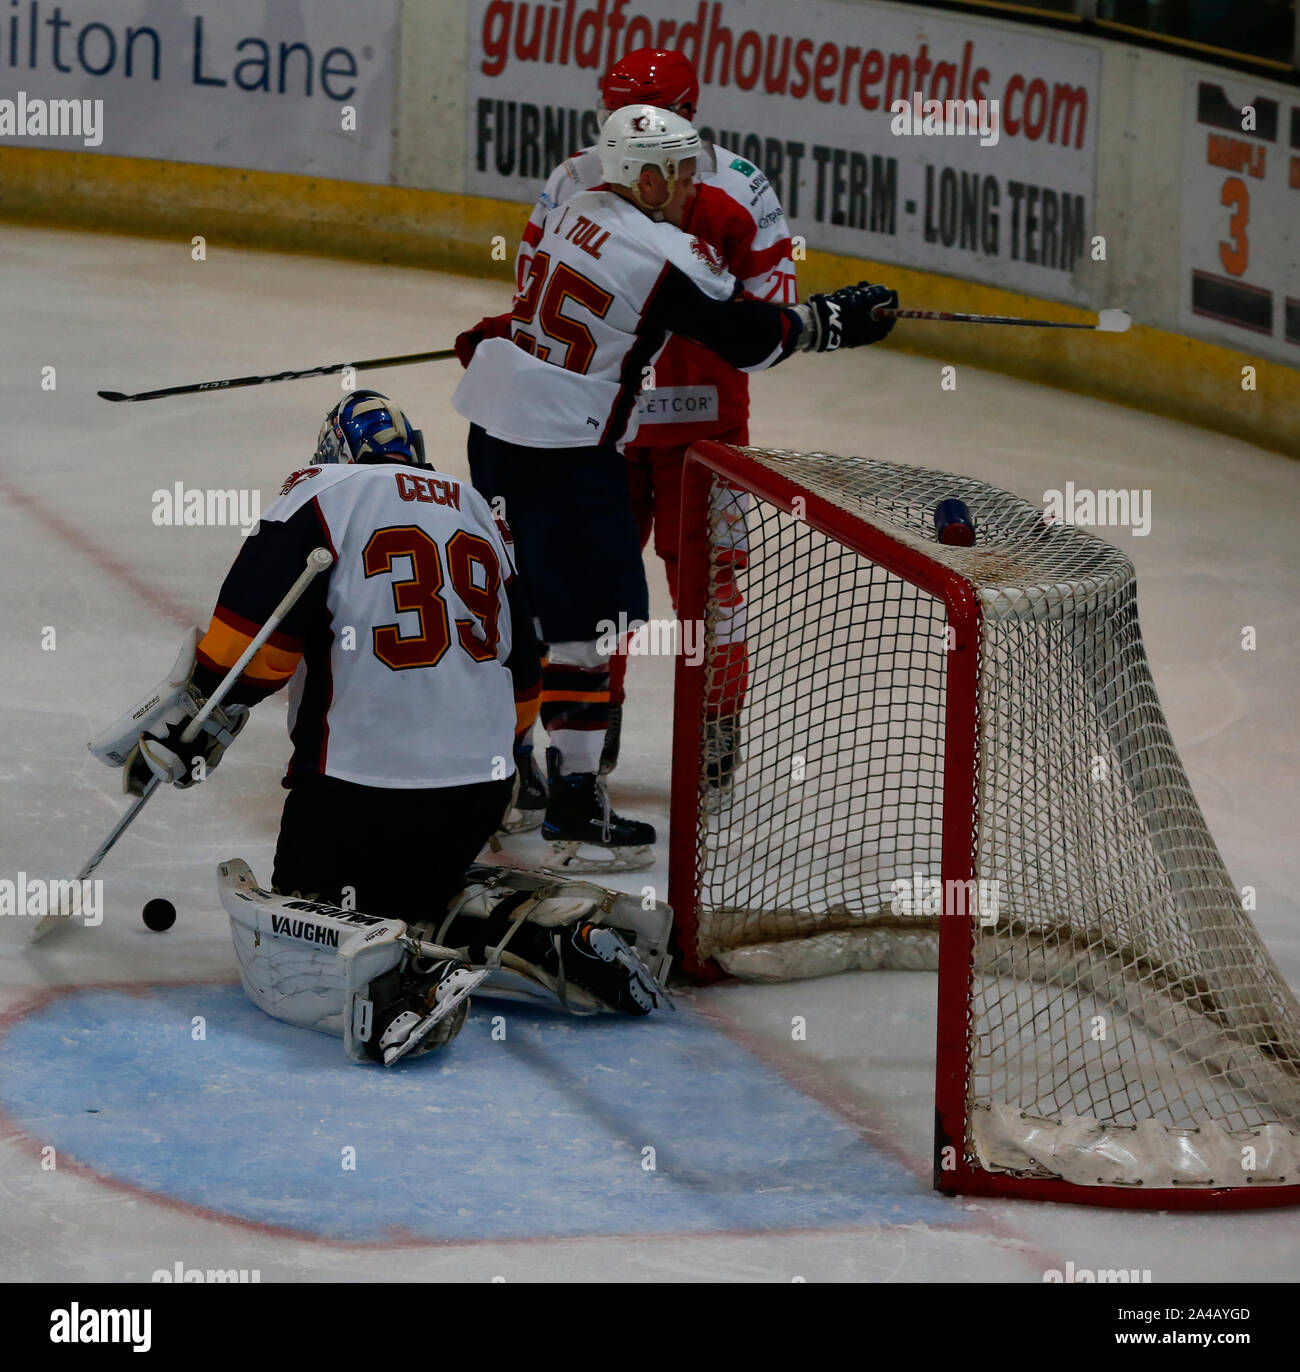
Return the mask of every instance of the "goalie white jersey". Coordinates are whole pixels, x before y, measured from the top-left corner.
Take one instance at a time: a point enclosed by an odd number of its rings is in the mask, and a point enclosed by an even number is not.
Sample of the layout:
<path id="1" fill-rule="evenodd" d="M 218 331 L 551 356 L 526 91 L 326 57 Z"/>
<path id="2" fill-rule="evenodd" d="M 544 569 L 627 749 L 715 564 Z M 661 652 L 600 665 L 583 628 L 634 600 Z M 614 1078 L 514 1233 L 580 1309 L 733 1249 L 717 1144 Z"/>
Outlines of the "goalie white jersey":
<path id="1" fill-rule="evenodd" d="M 513 642 L 507 589 L 515 574 L 510 551 L 486 501 L 468 485 L 430 468 L 380 463 L 307 467 L 291 476 L 230 569 L 208 632 L 198 647 L 198 664 L 219 673 L 236 660 L 264 617 L 268 589 L 290 585 L 311 548 L 323 543 L 337 555 L 335 566 L 310 589 L 242 675 L 240 687 L 254 699 L 290 682 L 290 726 L 294 749 L 288 777 L 316 772 L 357 784 L 388 788 L 446 787 L 498 779 L 510 775 L 515 715 L 514 683 L 506 662 Z"/>

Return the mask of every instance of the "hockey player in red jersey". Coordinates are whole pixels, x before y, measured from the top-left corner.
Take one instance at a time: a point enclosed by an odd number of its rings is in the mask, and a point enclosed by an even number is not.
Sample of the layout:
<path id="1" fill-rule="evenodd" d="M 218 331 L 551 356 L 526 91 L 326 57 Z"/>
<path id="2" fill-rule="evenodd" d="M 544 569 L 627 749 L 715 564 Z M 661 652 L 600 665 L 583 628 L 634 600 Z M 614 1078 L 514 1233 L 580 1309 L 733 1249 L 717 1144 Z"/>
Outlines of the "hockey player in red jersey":
<path id="1" fill-rule="evenodd" d="M 624 448 L 633 513 L 643 547 L 653 535 L 655 550 L 664 563 L 671 599 L 676 609 L 682 467 L 689 444 L 704 437 L 735 444 L 748 443 L 748 375 L 711 350 L 684 336 L 674 336 L 654 364 L 653 385 L 644 386 L 638 401 L 642 419 L 634 441 Z M 796 303 L 796 272 L 787 220 L 776 192 L 762 171 L 736 153 L 716 144 L 706 147 L 710 169 L 697 177 L 696 192 L 686 204 L 681 227 L 713 247 L 748 297 L 787 305 Z M 677 52 L 646 48 L 627 53 L 606 72 L 600 84 L 601 117 L 635 102 L 656 105 L 696 122 L 699 80 L 689 60 Z M 715 684 L 709 704 L 719 713 L 718 737 L 709 739 L 708 774 L 724 784 L 734 761 L 726 721 L 739 712 L 748 676 L 740 593 L 733 578 L 730 587 L 718 587 L 719 602 L 729 604 L 729 623 L 718 626 L 710 679 Z M 548 210 L 601 180 L 598 151 L 593 147 L 570 158 L 552 173 L 524 232 L 515 266 L 521 290 Z M 618 759 L 627 655 L 618 651 L 610 663 L 610 721 L 600 771 L 611 773 Z M 732 577 L 744 569 L 746 553 L 742 538 L 732 537 L 718 559 L 719 571 Z M 748 501 L 738 492 L 726 512 L 734 523 Z"/>
<path id="2" fill-rule="evenodd" d="M 138 796 L 154 776 L 182 788 L 203 780 L 238 734 L 252 706 L 289 684 L 292 754 L 283 783 L 287 790 L 270 893 L 259 891 L 249 875 L 223 891 L 249 996 L 276 1017 L 357 1037 L 367 1056 L 384 1062 L 449 1041 L 464 1020 L 467 960 L 481 962 L 518 916 L 546 902 L 546 893 L 478 884 L 464 894 L 467 872 L 501 819 L 512 785 L 511 747 L 516 729 L 536 715 L 539 652 L 505 530 L 477 491 L 423 463 L 422 440 L 395 405 L 374 391 L 356 391 L 327 415 L 312 462 L 291 474 L 230 567 L 206 633 L 193 631 L 169 680 L 90 746 L 102 760 L 124 768 L 125 788 Z M 608 1007 L 642 1015 L 656 1004 L 655 983 L 616 933 L 589 918 L 563 919 L 583 904 L 571 899 L 541 910 L 548 922 L 516 927 L 511 948 L 541 980 L 580 985 Z M 315 548 L 334 555 L 247 664 L 196 740 L 186 743 L 182 732 L 245 652 Z M 361 944 L 384 948 L 387 962 L 366 993 L 344 1002 L 330 947 L 359 932 Z M 408 957 L 404 924 L 424 925 L 439 956 Z"/>
<path id="3" fill-rule="evenodd" d="M 601 643 L 600 624 L 648 617 L 648 598 L 621 448 L 634 441 L 644 417 L 638 408 L 644 380 L 673 334 L 687 336 L 743 371 L 774 365 L 796 349 L 822 351 L 872 342 L 887 335 L 893 320 L 873 318 L 874 308 L 897 304 L 893 291 L 863 283 L 795 306 L 739 297 L 740 285 L 711 244 L 682 230 L 694 195 L 697 159 L 705 152 L 694 126 L 678 115 L 650 106 L 632 104 L 609 115 L 598 148 L 602 182 L 578 191 L 546 216 L 506 335 L 477 338 L 453 404 L 471 421 L 470 456 L 475 483 L 487 495 L 504 499 L 551 655 L 543 676 L 542 720 L 547 730 L 550 789 L 543 831 L 561 862 L 591 869 L 577 851 L 584 841 L 606 849 L 605 869 L 648 865 L 653 828 L 611 813 L 597 774 L 609 710 L 609 652 Z"/>

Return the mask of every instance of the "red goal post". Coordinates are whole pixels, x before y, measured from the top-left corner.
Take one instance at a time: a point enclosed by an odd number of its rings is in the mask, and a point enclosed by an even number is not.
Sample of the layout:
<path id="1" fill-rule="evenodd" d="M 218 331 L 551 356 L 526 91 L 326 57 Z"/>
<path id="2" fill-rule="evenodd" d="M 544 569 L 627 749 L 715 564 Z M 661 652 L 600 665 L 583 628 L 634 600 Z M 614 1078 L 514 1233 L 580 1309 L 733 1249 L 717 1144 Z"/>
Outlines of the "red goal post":
<path id="1" fill-rule="evenodd" d="M 1142 649 L 1132 565 L 1121 552 L 1080 529 L 1052 525 L 1029 503 L 972 478 L 856 458 L 765 451 L 699 442 L 684 464 L 678 615 L 705 628 L 702 661 L 679 656 L 675 687 L 669 893 L 684 971 L 703 982 L 728 974 L 766 981 L 872 967 L 937 967 L 935 1186 L 942 1191 L 1154 1208 L 1240 1208 L 1300 1202 L 1300 1009 L 1245 915 L 1194 800 L 1163 717 Z M 971 507 L 979 535 L 974 549 L 939 545 L 931 522 L 934 505 L 954 496 Z M 720 787 L 705 765 L 722 713 L 739 742 L 734 780 Z M 723 626 L 749 657 L 742 684 L 719 682 L 718 648 Z M 1001 909 L 971 907 L 987 886 Z"/>

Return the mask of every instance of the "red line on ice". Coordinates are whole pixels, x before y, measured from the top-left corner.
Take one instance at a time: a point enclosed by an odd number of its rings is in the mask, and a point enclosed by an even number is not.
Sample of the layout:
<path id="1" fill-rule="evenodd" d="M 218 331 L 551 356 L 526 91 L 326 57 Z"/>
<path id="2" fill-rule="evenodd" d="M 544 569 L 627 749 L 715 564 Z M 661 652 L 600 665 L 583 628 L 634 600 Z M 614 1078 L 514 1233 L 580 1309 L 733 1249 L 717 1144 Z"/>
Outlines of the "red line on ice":
<path id="1" fill-rule="evenodd" d="M 193 622 L 193 615 L 165 591 L 150 584 L 107 549 L 95 543 L 84 529 L 66 520 L 39 498 L 20 488 L 9 478 L 0 475 L 0 492 L 13 504 L 19 507 L 56 538 L 89 559 L 103 572 L 128 588 L 153 608 L 180 627 L 188 628 Z"/>

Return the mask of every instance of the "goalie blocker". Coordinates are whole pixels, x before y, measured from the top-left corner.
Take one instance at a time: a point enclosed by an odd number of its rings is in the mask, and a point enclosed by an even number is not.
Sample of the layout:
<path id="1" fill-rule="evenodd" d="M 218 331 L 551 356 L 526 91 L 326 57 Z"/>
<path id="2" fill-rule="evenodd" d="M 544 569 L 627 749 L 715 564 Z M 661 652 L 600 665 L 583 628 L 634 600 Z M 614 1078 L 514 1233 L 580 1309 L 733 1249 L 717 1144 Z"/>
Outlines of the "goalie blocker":
<path id="1" fill-rule="evenodd" d="M 664 1001 L 672 911 L 660 902 L 647 912 L 637 899 L 587 883 L 562 881 L 510 869 L 476 867 L 439 928 L 382 918 L 319 901 L 279 895 L 260 888 L 246 862 L 233 858 L 218 867 L 220 897 L 228 915 L 245 993 L 262 1011 L 285 1022 L 341 1036 L 349 1058 L 393 1064 L 404 1056 L 422 1054 L 454 1040 L 468 1014 L 470 993 L 545 1003 L 578 1015 L 614 1011 L 644 1015 Z"/>

